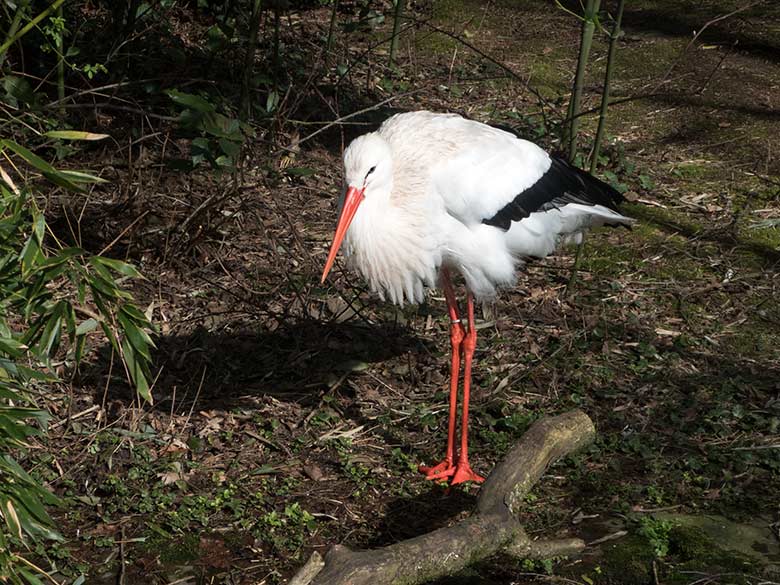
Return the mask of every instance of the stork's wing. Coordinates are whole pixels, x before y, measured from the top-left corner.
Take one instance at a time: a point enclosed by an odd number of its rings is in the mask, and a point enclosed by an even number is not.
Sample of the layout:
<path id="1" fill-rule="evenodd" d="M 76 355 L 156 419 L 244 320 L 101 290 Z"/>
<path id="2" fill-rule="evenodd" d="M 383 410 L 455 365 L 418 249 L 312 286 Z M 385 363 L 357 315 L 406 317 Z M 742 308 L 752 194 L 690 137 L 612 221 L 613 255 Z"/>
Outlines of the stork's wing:
<path id="1" fill-rule="evenodd" d="M 447 211 L 465 224 L 482 223 L 508 230 L 512 221 L 520 221 L 534 212 L 559 208 L 570 203 L 592 206 L 601 205 L 613 210 L 623 198 L 617 191 L 605 183 L 558 157 L 551 157 L 536 145 L 493 127 L 486 133 L 484 125 L 480 125 L 479 138 L 467 144 L 447 161 L 438 165 L 432 177 L 434 189 L 442 196 Z"/>
<path id="2" fill-rule="evenodd" d="M 554 156 L 551 160 L 551 166 L 533 185 L 519 194 L 491 217 L 482 219 L 483 223 L 508 230 L 512 221 L 520 221 L 536 211 L 546 211 L 572 203 L 591 206 L 600 205 L 617 212 L 617 206 L 624 198 L 617 190 L 590 174 L 572 165 L 564 159 Z"/>

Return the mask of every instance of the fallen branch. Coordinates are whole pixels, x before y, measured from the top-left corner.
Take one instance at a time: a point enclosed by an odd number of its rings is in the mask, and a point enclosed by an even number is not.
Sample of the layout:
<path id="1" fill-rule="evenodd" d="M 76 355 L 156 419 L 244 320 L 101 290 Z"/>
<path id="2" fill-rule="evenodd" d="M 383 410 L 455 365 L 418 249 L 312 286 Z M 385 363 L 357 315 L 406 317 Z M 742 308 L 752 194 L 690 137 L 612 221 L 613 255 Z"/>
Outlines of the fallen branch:
<path id="1" fill-rule="evenodd" d="M 355 551 L 340 545 L 334 546 L 324 558 L 316 551 L 291 581 L 289 585 L 372 585 L 395 584 L 413 585 L 455 573 L 471 564 L 501 552 L 520 558 L 541 559 L 575 553 L 583 549 L 586 543 L 578 539 L 531 540 L 517 518 L 522 502 L 532 487 L 554 461 L 590 443 L 595 438 L 595 429 L 589 417 L 579 410 L 542 419 L 534 424 L 489 476 L 481 489 L 476 508 L 471 516 L 453 525 L 379 549 Z"/>

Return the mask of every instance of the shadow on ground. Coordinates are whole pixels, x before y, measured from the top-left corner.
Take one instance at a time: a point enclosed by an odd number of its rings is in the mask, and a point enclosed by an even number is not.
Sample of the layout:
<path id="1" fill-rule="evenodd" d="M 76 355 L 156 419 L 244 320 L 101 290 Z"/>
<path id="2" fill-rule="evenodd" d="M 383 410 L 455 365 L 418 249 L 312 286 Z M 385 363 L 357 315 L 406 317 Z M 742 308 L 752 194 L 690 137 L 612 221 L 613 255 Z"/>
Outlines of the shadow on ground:
<path id="1" fill-rule="evenodd" d="M 413 497 L 400 497 L 388 502 L 381 522 L 374 534 L 374 538 L 368 542 L 367 549 L 385 546 L 428 533 L 452 524 L 456 517 L 472 510 L 476 504 L 476 496 L 459 488 L 450 488 L 431 484 L 431 488 Z"/>
<path id="2" fill-rule="evenodd" d="M 429 351 L 428 345 L 406 328 L 391 323 L 371 325 L 357 323 L 331 323 L 311 319 L 302 321 L 270 331 L 241 330 L 234 333 L 212 333 L 201 327 L 188 335 L 159 337 L 152 372 L 161 372 L 153 388 L 157 408 L 168 411 L 173 400 L 177 409 L 189 409 L 195 399 L 199 408 L 228 408 L 245 396 L 269 395 L 282 400 L 305 401 L 317 397 L 346 374 L 364 369 L 369 364 L 386 361 L 403 354 Z M 109 372 L 107 365 L 111 361 L 108 355 L 96 362 L 102 366 L 83 371 L 84 382 L 95 383 L 102 387 Z M 113 398 L 131 399 L 129 388 L 115 379 L 112 384 Z"/>

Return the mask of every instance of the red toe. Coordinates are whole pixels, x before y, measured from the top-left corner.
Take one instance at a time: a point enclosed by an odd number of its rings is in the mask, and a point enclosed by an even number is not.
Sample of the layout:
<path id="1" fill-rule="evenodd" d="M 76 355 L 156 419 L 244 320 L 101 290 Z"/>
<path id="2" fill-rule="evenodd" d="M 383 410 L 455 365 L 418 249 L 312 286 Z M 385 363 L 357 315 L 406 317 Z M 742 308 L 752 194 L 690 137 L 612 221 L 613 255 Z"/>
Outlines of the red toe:
<path id="1" fill-rule="evenodd" d="M 451 460 L 445 460 L 434 466 L 424 466 L 422 465 L 418 467 L 419 472 L 425 474 L 427 480 L 436 480 L 445 481 L 456 473 L 456 469 Z"/>
<path id="2" fill-rule="evenodd" d="M 450 485 L 455 485 L 469 481 L 472 481 L 476 483 L 481 483 L 485 481 L 485 478 L 474 472 L 471 468 L 468 461 L 459 461 L 456 467 L 453 476 L 450 480 Z"/>

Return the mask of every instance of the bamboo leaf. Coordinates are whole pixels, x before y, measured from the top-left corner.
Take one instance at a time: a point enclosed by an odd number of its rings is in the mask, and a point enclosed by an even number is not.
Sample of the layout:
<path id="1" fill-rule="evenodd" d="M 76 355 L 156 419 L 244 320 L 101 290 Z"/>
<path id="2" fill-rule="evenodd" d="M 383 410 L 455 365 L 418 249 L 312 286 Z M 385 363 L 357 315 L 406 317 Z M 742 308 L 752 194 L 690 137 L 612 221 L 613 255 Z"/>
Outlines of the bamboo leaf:
<path id="1" fill-rule="evenodd" d="M 99 277 L 94 277 L 89 280 L 89 284 L 94 296 L 100 295 L 105 298 L 115 300 L 117 299 L 117 289 L 104 279 Z M 101 312 L 105 313 L 108 311 L 101 307 Z"/>
<path id="2" fill-rule="evenodd" d="M 3 146 L 13 151 L 29 164 L 43 173 L 56 173 L 57 171 L 54 167 L 24 147 L 10 140 L 2 139 L 0 142 L 0 146 Z"/>
<path id="3" fill-rule="evenodd" d="M 43 214 L 39 213 L 34 222 L 34 233 L 39 244 L 39 246 L 43 244 L 46 226 L 45 218 Z"/>
<path id="4" fill-rule="evenodd" d="M 17 365 L 18 375 L 25 380 L 36 380 L 49 383 L 57 381 L 56 376 L 48 375 L 43 371 L 26 367 L 22 365 Z"/>
<path id="5" fill-rule="evenodd" d="M 20 524 L 24 531 L 32 537 L 36 539 L 63 540 L 61 535 L 57 532 L 38 522 L 27 510 L 24 506 L 15 506 Z M 17 494 L 22 490 L 17 490 Z"/>
<path id="6" fill-rule="evenodd" d="M 34 496 L 32 490 L 21 489 L 17 491 L 15 495 L 33 517 L 40 522 L 44 523 L 51 524 L 51 519 L 41 502 L 35 494 Z"/>
<path id="7" fill-rule="evenodd" d="M 106 337 L 116 352 L 119 352 L 119 347 L 116 336 L 113 330 L 109 327 L 107 323 L 103 322 L 100 322 L 100 325 Z"/>
<path id="8" fill-rule="evenodd" d="M 8 455 L 0 456 L 0 469 L 1 469 L 14 476 L 19 480 L 31 485 L 35 485 L 36 481 L 12 458 Z"/>
<path id="9" fill-rule="evenodd" d="M 121 343 L 123 352 L 122 354 L 129 371 L 132 379 L 135 384 L 137 393 L 148 402 L 152 405 L 153 401 L 147 380 L 140 363 L 136 358 L 135 350 L 127 338 L 124 338 Z"/>
<path id="10" fill-rule="evenodd" d="M 89 260 L 99 264 L 104 265 L 123 275 L 136 278 L 143 278 L 139 271 L 131 264 L 118 260 L 99 256 L 95 256 Z"/>
<path id="11" fill-rule="evenodd" d="M 77 336 L 74 349 L 74 359 L 77 364 L 81 362 L 86 341 L 86 335 L 80 335 L 82 336 Z"/>
<path id="12" fill-rule="evenodd" d="M 53 130 L 45 133 L 45 136 L 52 138 L 71 140 L 94 141 L 101 140 L 109 137 L 109 134 L 100 134 L 83 131 L 65 130 Z"/>
<path id="13" fill-rule="evenodd" d="M 100 177 L 82 171 L 68 170 L 61 170 L 59 173 L 74 183 L 97 183 L 102 184 L 110 182 Z"/>
<path id="14" fill-rule="evenodd" d="M 17 513 L 13 504 L 9 498 L 3 506 L 3 514 L 10 531 L 16 535 L 20 540 L 23 536 Z"/>
<path id="15" fill-rule="evenodd" d="M 42 356 L 51 357 L 59 345 L 62 325 L 62 303 L 58 303 L 47 320 L 42 334 L 37 344 L 38 350 Z"/>
<path id="16" fill-rule="evenodd" d="M 0 411 L 0 436 L 4 435 L 7 439 L 16 444 L 23 444 L 27 437 L 40 434 L 38 430 L 28 425 L 17 422 L 14 417 L 8 417 Z"/>
<path id="17" fill-rule="evenodd" d="M 29 164 L 38 170 L 48 179 L 57 185 L 72 191 L 83 192 L 83 189 L 74 183 L 62 172 L 58 170 L 44 160 L 33 153 L 24 147 L 10 140 L 2 139 L 0 142 L 0 146 L 4 146 L 14 152 Z"/>
<path id="18" fill-rule="evenodd" d="M 63 312 L 68 335 L 72 340 L 75 336 L 76 328 L 76 319 L 75 312 L 73 306 L 69 303 L 65 303 L 63 308 Z"/>
<path id="19" fill-rule="evenodd" d="M 40 246 L 34 237 L 30 237 L 25 244 L 19 256 L 23 276 L 26 276 L 30 271 L 40 256 Z"/>
<path id="20" fill-rule="evenodd" d="M 204 113 L 215 112 L 215 107 L 202 97 L 192 94 L 185 93 L 175 89 L 165 91 L 169 98 L 179 105 L 191 108 L 199 112 Z"/>
<path id="21" fill-rule="evenodd" d="M 137 379 L 135 380 L 136 384 L 136 390 L 140 396 L 150 404 L 153 404 L 153 399 L 148 383 L 144 374 L 139 372 Z"/>
<path id="22" fill-rule="evenodd" d="M 121 326 L 121 328 L 129 340 L 134 349 L 148 362 L 151 362 L 151 356 L 149 350 L 149 345 L 143 335 L 141 330 L 125 316 L 120 312 L 117 316 Z"/>
<path id="23" fill-rule="evenodd" d="M 0 385 L 0 399 L 12 400 L 19 401 L 24 399 L 18 391 L 12 391 Z"/>
<path id="24" fill-rule="evenodd" d="M 0 179 L 12 190 L 14 194 L 19 195 L 20 192 L 18 188 L 15 184 L 12 179 L 7 173 L 1 165 L 0 168 Z"/>
<path id="25" fill-rule="evenodd" d="M 93 331 L 97 328 L 98 324 L 97 320 L 93 318 L 89 318 L 81 323 L 76 327 L 75 334 L 77 336 L 82 336 Z"/>
<path id="26" fill-rule="evenodd" d="M 61 171 L 56 171 L 54 172 L 43 172 L 43 175 L 50 181 L 56 185 L 70 191 L 81 193 L 85 193 L 84 189 L 70 180 Z"/>
<path id="27" fill-rule="evenodd" d="M 130 304 L 126 304 L 121 307 L 120 311 L 126 313 L 130 317 L 136 321 L 140 325 L 144 325 L 148 323 L 148 319 L 138 308 Z"/>
<path id="28" fill-rule="evenodd" d="M 116 284 L 114 282 L 114 278 L 106 266 L 102 263 L 98 261 L 97 257 L 92 257 L 88 260 L 90 265 L 95 271 L 104 281 L 104 285 L 108 287 L 112 290 L 116 288 Z"/>
<path id="29" fill-rule="evenodd" d="M 44 582 L 39 579 L 38 576 L 33 573 L 28 569 L 24 567 L 19 567 L 18 569 L 19 573 L 23 576 L 29 585 L 45 585 Z"/>
<path id="30" fill-rule="evenodd" d="M 18 416 L 5 416 L 4 409 L 0 409 L 0 435 L 15 443 L 23 443 L 27 437 L 31 436 L 36 434 L 36 429 L 20 420 Z"/>
<path id="31" fill-rule="evenodd" d="M 28 349 L 27 346 L 15 339 L 7 337 L 0 337 L 0 350 L 13 357 L 21 357 L 25 352 Z"/>

